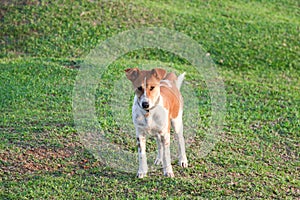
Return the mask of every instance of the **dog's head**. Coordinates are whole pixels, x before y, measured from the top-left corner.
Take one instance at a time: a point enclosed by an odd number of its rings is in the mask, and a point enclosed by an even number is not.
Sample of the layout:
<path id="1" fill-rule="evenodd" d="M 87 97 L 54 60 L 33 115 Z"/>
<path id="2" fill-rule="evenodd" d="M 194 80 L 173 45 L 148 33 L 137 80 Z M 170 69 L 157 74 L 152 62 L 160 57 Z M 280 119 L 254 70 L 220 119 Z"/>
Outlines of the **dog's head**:
<path id="1" fill-rule="evenodd" d="M 136 96 L 137 96 L 139 105 L 145 110 L 149 110 L 155 106 L 159 99 L 160 93 L 160 82 L 166 75 L 166 71 L 163 69 L 157 68 L 150 70 L 140 70 L 137 68 L 130 68 L 125 70 L 127 78 L 132 82 Z"/>

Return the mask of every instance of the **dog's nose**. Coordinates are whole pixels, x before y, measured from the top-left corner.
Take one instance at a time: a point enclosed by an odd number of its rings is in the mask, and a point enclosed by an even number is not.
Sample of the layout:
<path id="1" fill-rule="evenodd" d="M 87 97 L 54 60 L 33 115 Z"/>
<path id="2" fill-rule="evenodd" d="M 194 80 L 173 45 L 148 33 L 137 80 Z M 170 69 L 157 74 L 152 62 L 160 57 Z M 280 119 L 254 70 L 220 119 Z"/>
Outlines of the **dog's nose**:
<path id="1" fill-rule="evenodd" d="M 149 108 L 149 103 L 147 102 L 142 102 L 142 107 L 145 109 Z"/>

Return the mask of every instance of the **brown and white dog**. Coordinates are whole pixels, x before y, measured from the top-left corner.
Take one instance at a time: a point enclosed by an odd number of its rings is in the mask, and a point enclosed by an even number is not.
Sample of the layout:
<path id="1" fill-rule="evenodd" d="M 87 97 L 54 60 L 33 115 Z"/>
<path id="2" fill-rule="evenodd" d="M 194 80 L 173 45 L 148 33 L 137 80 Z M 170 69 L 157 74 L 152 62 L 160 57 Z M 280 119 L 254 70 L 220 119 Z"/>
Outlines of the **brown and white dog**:
<path id="1" fill-rule="evenodd" d="M 146 154 L 146 134 L 155 134 L 158 147 L 158 152 L 157 157 L 154 163 L 158 165 L 162 163 L 164 175 L 168 177 L 174 177 L 174 175 L 171 164 L 170 147 L 170 127 L 172 126 L 177 136 L 179 149 L 179 165 L 185 168 L 188 166 L 185 150 L 185 144 L 183 134 L 183 125 L 182 121 L 183 105 L 183 99 L 179 91 L 184 78 L 184 74 L 182 74 L 178 77 L 173 73 L 168 73 L 163 69 L 156 68 L 151 70 L 140 70 L 137 68 L 131 68 L 125 70 L 127 78 L 132 82 L 135 93 L 134 102 L 132 108 L 132 117 L 135 127 L 138 147 L 139 161 L 139 167 L 137 175 L 140 179 L 146 176 L 148 170 Z"/>

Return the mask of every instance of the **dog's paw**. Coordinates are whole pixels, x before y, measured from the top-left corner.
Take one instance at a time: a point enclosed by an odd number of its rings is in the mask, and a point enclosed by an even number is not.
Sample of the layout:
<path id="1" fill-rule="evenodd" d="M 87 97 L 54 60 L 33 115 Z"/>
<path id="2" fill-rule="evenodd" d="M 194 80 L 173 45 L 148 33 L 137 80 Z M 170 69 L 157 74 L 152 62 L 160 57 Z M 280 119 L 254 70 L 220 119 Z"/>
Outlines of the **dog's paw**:
<path id="1" fill-rule="evenodd" d="M 174 176 L 174 174 L 171 170 L 171 172 L 164 172 L 164 176 L 171 178 L 175 177 Z"/>
<path id="2" fill-rule="evenodd" d="M 169 166 L 163 170 L 164 174 L 164 176 L 172 178 L 173 176 L 174 178 L 174 174 L 171 166 Z"/>
<path id="3" fill-rule="evenodd" d="M 137 178 L 143 178 L 147 176 L 147 172 L 138 172 L 137 174 Z"/>
<path id="4" fill-rule="evenodd" d="M 187 168 L 188 166 L 188 161 L 186 160 L 180 160 L 178 164 L 183 168 Z"/>
<path id="5" fill-rule="evenodd" d="M 156 158 L 156 160 L 154 162 L 155 165 L 161 165 L 162 164 L 162 160 L 160 158 Z"/>

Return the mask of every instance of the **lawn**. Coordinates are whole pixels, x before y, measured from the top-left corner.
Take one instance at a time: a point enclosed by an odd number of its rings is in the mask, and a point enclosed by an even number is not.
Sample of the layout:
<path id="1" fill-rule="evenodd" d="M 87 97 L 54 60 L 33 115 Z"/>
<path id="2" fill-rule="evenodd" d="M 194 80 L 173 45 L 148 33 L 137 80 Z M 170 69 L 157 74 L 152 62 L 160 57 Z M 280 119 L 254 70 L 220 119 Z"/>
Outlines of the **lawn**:
<path id="1" fill-rule="evenodd" d="M 299 147 L 300 133 L 300 50 L 299 41 L 300 37 L 299 4 L 297 0 L 229 1 L 144 1 L 61 1 L 13 0 L 0 3 L 0 167 L 0 199 L 193 199 L 200 198 L 251 199 L 255 198 L 268 199 L 296 199 L 300 197 Z M 142 68 L 161 67 L 180 73 L 184 71 L 187 73 L 183 87 L 183 91 L 187 106 L 185 113 L 187 148 L 189 168 L 183 169 L 176 165 L 176 159 L 172 161 L 175 178 L 164 178 L 160 168 L 153 168 L 146 179 L 135 178 L 135 160 L 126 159 L 119 165 L 111 165 L 112 158 L 107 155 L 104 159 L 89 149 L 87 145 L 82 139 L 74 118 L 74 93 L 78 77 L 85 64 L 85 58 L 102 42 L 123 32 L 146 27 L 160 27 L 184 34 L 199 44 L 215 64 L 215 69 L 224 84 L 226 99 L 223 126 L 221 131 L 215 134 L 218 140 L 206 156 L 199 155 L 199 150 L 204 148 L 203 143 L 212 121 L 212 102 L 208 85 L 203 77 L 188 60 L 169 52 L 155 48 L 144 48 L 127 53 L 110 64 L 97 81 L 94 96 L 95 114 L 107 141 L 120 147 L 133 155 L 137 152 L 134 132 L 130 117 L 130 109 L 133 92 L 130 91 L 130 83 L 125 81 L 124 69 L 137 66 Z M 120 112 L 112 105 L 120 98 L 125 107 L 125 112 Z M 148 151 L 154 152 L 156 147 L 153 139 L 147 142 Z M 118 93 L 123 85 L 129 89 L 122 93 Z M 191 95 L 197 99 L 196 103 L 190 100 Z M 194 119 L 189 121 L 188 115 Z"/>

